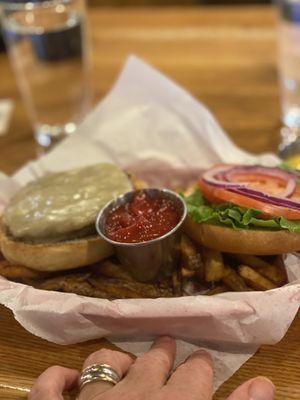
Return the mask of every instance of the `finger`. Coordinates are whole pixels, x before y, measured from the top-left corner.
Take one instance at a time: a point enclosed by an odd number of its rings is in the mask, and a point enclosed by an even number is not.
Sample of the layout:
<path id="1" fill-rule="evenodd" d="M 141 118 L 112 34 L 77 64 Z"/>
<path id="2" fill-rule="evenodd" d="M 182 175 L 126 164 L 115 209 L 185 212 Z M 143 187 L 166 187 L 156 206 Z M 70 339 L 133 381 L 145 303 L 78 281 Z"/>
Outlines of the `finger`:
<path id="1" fill-rule="evenodd" d="M 122 352 L 106 349 L 102 349 L 92 354 L 84 361 L 83 368 L 84 369 L 94 364 L 107 364 L 113 368 L 121 378 L 125 375 L 133 362 L 133 359 L 129 355 Z M 102 381 L 94 381 L 96 382 L 90 383 L 83 387 L 78 398 L 80 400 L 89 400 L 94 398 L 95 396 L 105 392 L 105 391 L 110 390 L 113 386 L 111 383 Z"/>
<path id="2" fill-rule="evenodd" d="M 65 390 L 69 390 L 76 386 L 78 381 L 79 375 L 79 371 L 57 366 L 52 366 L 43 372 L 38 378 L 34 384 L 32 388 L 28 397 L 28 400 L 63 400 L 63 396 L 62 394 Z"/>
<path id="3" fill-rule="evenodd" d="M 213 375 L 213 362 L 209 353 L 203 350 L 198 350 L 189 357 L 184 363 L 179 366 L 171 376 L 166 386 L 166 390 L 170 396 L 174 393 L 174 397 L 178 396 L 178 398 L 185 398 L 187 387 L 189 392 L 189 399 L 206 400 L 211 399 L 212 395 Z"/>
<path id="4" fill-rule="evenodd" d="M 240 386 L 229 396 L 227 400 L 273 400 L 275 395 L 275 388 L 272 382 L 268 379 L 264 377 L 258 377 L 248 381 L 244 383 Z"/>
<path id="5" fill-rule="evenodd" d="M 163 386 L 168 378 L 173 366 L 176 353 L 176 341 L 169 337 L 161 337 L 156 340 L 149 351 L 136 359 L 125 378 L 122 382 L 122 386 L 126 386 L 130 392 L 130 390 L 143 390 L 146 394 L 148 389 L 156 389 Z"/>

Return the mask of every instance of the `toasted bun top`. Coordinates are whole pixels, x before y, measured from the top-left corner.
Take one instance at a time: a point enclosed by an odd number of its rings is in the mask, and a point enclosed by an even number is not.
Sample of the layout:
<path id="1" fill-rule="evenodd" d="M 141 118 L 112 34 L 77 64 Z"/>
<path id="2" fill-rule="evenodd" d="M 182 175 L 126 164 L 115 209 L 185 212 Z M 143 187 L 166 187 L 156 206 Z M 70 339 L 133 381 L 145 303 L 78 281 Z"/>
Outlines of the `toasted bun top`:
<path id="1" fill-rule="evenodd" d="M 197 223 L 187 216 L 184 228 L 187 234 L 198 243 L 206 247 L 224 252 L 257 255 L 271 255 L 280 254 L 297 251 L 300 251 L 300 234 L 294 233 L 284 230 L 258 230 L 254 229 L 244 230 L 243 229 L 237 230 L 227 227 L 202 223 Z"/>

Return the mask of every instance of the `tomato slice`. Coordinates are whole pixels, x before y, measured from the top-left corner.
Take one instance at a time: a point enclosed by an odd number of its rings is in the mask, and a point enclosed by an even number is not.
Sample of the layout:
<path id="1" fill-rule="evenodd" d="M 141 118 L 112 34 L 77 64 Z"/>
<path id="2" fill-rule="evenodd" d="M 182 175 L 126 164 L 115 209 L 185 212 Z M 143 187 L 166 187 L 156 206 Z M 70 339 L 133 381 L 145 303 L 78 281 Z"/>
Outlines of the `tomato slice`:
<path id="1" fill-rule="evenodd" d="M 294 194 L 290 197 L 291 200 L 298 201 L 300 202 L 300 185 L 297 184 Z"/>
<path id="2" fill-rule="evenodd" d="M 206 198 L 210 201 L 217 203 L 224 202 L 230 202 L 239 206 L 249 208 L 253 208 L 259 210 L 268 215 L 275 217 L 283 217 L 287 219 L 294 220 L 300 220 L 300 211 L 290 209 L 286 207 L 278 206 L 270 204 L 239 194 L 220 188 L 205 184 L 202 179 L 199 183 L 199 186 L 205 198 Z M 296 196 L 299 197 L 299 190 L 296 190 Z"/>
<path id="3" fill-rule="evenodd" d="M 282 179 L 281 177 L 266 175 L 262 173 L 242 173 L 238 172 L 232 175 L 234 182 L 247 182 L 249 188 L 255 189 L 275 196 L 280 196 L 280 194 L 284 192 L 286 185 L 286 180 Z"/>

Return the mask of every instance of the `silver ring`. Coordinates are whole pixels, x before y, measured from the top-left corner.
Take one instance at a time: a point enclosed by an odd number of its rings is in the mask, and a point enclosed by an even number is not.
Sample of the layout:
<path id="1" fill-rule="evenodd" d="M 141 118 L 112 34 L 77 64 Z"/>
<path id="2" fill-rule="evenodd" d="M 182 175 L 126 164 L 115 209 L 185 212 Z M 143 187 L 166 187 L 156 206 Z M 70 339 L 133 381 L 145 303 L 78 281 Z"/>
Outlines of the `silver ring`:
<path id="1" fill-rule="evenodd" d="M 117 372 L 108 364 L 92 364 L 83 370 L 80 376 L 79 383 L 79 390 L 81 390 L 86 384 L 91 383 L 97 381 L 102 381 L 111 383 L 115 385 L 122 379 Z"/>

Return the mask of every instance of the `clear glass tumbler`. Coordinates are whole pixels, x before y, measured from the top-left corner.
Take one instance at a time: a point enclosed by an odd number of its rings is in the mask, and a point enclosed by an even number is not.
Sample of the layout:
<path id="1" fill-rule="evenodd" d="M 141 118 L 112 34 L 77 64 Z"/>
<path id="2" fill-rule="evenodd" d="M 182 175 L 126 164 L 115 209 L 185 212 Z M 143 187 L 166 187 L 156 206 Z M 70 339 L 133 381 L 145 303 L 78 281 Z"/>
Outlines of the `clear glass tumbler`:
<path id="1" fill-rule="evenodd" d="M 281 102 L 283 127 L 281 131 L 282 135 L 282 142 L 280 146 L 280 150 L 286 152 L 289 147 L 289 153 L 292 153 L 294 149 L 299 148 L 298 143 L 300 139 L 300 0 L 277 0 L 276 3 L 278 8 L 279 14 L 279 69 L 281 92 Z"/>
<path id="2" fill-rule="evenodd" d="M 33 125 L 35 138 L 40 145 L 48 146 L 60 139 L 74 132 L 78 123 L 86 113 L 90 106 L 91 99 L 90 80 L 90 60 L 86 28 L 86 9 L 84 0 L 57 0 L 28 2 L 20 0 L 0 0 L 0 10 L 4 36 L 21 93 Z"/>

